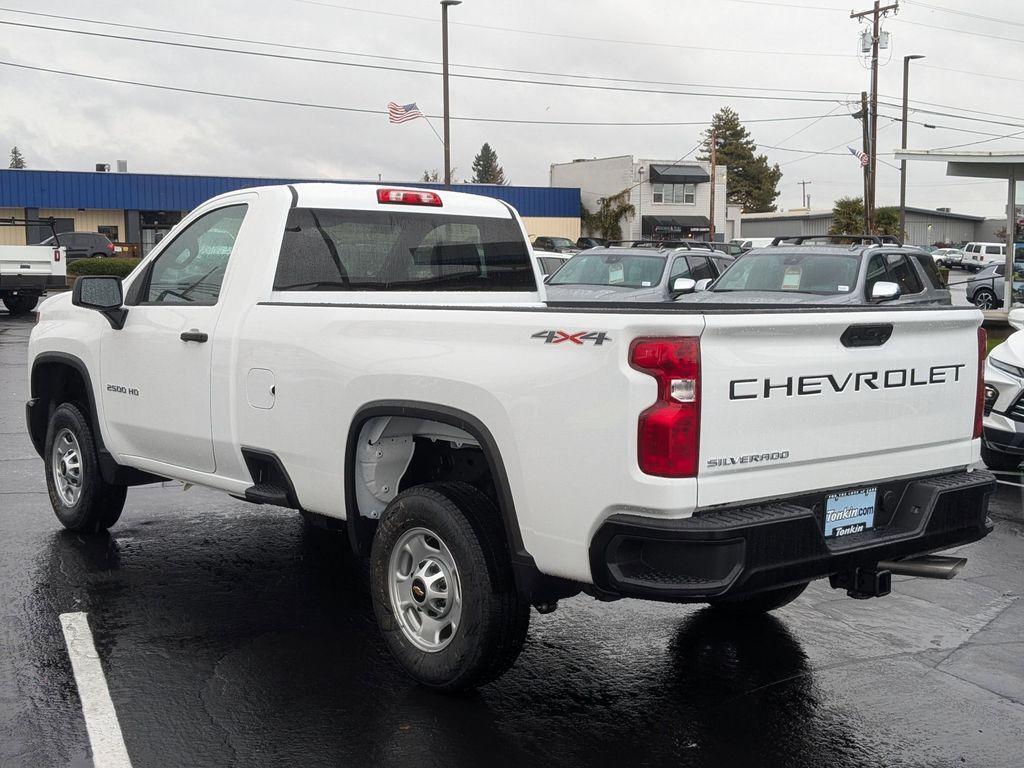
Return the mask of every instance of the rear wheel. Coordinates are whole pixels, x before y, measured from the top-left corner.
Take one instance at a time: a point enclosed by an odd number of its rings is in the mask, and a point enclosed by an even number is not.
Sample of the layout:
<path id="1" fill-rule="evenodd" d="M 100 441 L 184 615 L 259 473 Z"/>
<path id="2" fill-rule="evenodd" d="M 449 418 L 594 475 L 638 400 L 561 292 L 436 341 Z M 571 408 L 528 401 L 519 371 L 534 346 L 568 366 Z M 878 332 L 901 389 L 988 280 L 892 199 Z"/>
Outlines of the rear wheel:
<path id="1" fill-rule="evenodd" d="M 38 297 L 31 295 L 18 295 L 14 296 L 5 296 L 2 301 L 4 305 L 12 316 L 24 314 L 34 309 L 38 301 Z"/>
<path id="2" fill-rule="evenodd" d="M 497 678 L 513 664 L 524 643 L 529 621 L 530 606 L 516 592 L 509 553 L 498 511 L 483 493 L 464 483 L 443 482 L 417 486 L 399 494 L 387 507 L 376 530 L 372 550 L 370 575 L 375 614 L 390 651 L 407 673 L 426 687 L 452 691 L 474 688 Z"/>
<path id="3" fill-rule="evenodd" d="M 51 504 L 58 519 L 64 527 L 78 532 L 95 533 L 106 530 L 119 519 L 126 497 L 127 486 L 107 484 L 102 477 L 91 426 L 81 410 L 75 404 L 63 403 L 55 410 L 50 419 L 44 449 L 46 481 Z"/>
<path id="4" fill-rule="evenodd" d="M 719 611 L 745 615 L 760 614 L 768 612 L 787 605 L 801 595 L 807 587 L 809 583 L 804 583 L 756 593 L 748 596 L 730 597 L 722 598 L 709 601 L 710 606 Z"/>
<path id="5" fill-rule="evenodd" d="M 986 288 L 981 288 L 974 295 L 973 302 L 976 307 L 983 309 L 992 309 L 996 307 L 997 303 L 997 298 L 994 292 Z"/>
<path id="6" fill-rule="evenodd" d="M 987 447 L 983 443 L 981 449 L 981 457 L 984 464 L 990 469 L 1001 471 L 1013 471 L 1018 469 L 1022 458 L 1021 456 L 1000 452 Z"/>

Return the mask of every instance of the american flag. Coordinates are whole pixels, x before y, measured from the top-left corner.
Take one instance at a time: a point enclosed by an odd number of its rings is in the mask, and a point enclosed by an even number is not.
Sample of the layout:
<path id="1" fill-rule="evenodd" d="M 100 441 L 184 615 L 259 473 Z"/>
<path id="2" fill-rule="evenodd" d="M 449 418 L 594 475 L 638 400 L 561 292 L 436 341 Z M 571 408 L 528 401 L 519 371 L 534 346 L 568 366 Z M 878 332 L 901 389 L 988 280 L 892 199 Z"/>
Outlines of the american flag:
<path id="1" fill-rule="evenodd" d="M 423 116 L 416 103 L 412 103 L 404 105 L 399 105 L 393 102 L 388 102 L 388 110 L 389 122 L 393 124 L 406 122 Z"/>
<path id="2" fill-rule="evenodd" d="M 860 150 L 857 150 L 853 148 L 848 146 L 850 153 L 857 157 L 860 163 L 861 167 L 866 167 L 869 163 L 869 158 L 867 154 Z"/>

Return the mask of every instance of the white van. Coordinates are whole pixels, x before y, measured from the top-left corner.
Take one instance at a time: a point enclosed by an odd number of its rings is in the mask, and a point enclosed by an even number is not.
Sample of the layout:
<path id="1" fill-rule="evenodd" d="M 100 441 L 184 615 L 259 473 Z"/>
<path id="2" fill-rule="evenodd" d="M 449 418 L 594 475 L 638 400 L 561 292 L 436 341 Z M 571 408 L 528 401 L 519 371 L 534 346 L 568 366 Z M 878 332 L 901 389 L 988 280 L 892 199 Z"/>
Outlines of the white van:
<path id="1" fill-rule="evenodd" d="M 758 237 L 754 238 L 735 238 L 729 241 L 730 244 L 738 245 L 743 253 L 755 248 L 767 247 L 771 245 L 774 239 L 773 237 Z"/>
<path id="2" fill-rule="evenodd" d="M 967 244 L 963 250 L 964 256 L 961 266 L 971 272 L 977 272 L 986 267 L 996 263 L 1003 263 L 1005 259 L 1005 243 L 985 242 L 972 242 Z"/>

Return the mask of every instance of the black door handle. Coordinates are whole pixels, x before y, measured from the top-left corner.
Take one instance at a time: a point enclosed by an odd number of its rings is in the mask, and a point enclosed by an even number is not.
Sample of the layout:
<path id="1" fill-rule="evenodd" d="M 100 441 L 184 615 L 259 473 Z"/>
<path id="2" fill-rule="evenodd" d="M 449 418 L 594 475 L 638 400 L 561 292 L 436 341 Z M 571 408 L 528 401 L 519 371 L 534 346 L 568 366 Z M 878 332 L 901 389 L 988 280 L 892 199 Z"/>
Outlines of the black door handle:
<path id="1" fill-rule="evenodd" d="M 194 329 L 189 331 L 183 332 L 180 335 L 180 339 L 187 342 L 191 341 L 200 343 L 204 343 L 208 341 L 208 334 Z"/>

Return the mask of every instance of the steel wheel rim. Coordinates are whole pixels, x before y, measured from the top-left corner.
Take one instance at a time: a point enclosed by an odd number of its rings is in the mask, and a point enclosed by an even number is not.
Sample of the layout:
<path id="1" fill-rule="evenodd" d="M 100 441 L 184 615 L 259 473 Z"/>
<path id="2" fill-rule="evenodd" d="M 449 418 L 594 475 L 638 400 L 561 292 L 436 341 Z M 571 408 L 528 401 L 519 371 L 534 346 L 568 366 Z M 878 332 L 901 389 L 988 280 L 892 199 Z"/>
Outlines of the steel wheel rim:
<path id="1" fill-rule="evenodd" d="M 404 532 L 392 548 L 387 575 L 390 599 L 394 615 L 406 639 L 420 650 L 433 653 L 443 650 L 455 636 L 461 619 L 462 603 L 461 583 L 455 561 L 448 547 L 438 535 L 429 529 L 418 527 Z"/>
<path id="2" fill-rule="evenodd" d="M 80 447 L 76 437 L 69 428 L 61 428 L 54 440 L 52 452 L 52 465 L 53 475 L 58 495 L 63 503 L 69 506 L 75 506 L 81 495 L 83 482 L 82 455 Z"/>

